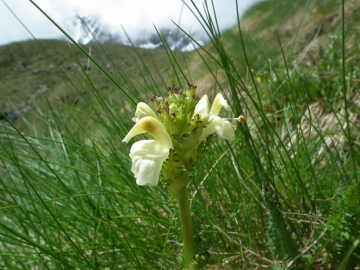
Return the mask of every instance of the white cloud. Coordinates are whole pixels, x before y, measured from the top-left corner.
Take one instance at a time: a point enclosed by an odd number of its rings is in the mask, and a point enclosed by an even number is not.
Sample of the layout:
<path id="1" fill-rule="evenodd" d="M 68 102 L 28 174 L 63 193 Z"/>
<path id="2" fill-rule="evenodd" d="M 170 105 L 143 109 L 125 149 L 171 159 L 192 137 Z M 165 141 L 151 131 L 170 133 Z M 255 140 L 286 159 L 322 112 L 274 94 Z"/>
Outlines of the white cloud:
<path id="1" fill-rule="evenodd" d="M 110 0 L 104 1 L 96 0 L 64 0 L 60 1 L 46 0 L 34 0 L 34 2 L 62 27 L 71 34 L 72 28 L 70 21 L 77 13 L 81 16 L 90 16 L 100 18 L 101 23 L 109 27 L 112 32 L 122 32 L 121 24 L 133 39 L 134 38 L 145 32 L 153 32 L 154 28 L 153 24 L 160 28 L 172 24 L 171 20 L 178 22 L 181 15 L 181 26 L 188 31 L 191 29 L 194 31 L 201 29 L 195 17 L 185 5 L 181 14 L 183 4 L 181 0 L 136 0 L 132 1 L 124 0 Z M 36 38 L 58 38 L 63 34 L 33 5 L 27 0 L 4 0 L 12 10 L 26 26 Z M 1 33 L 0 38 L 0 44 L 32 38 L 16 19 L 6 7 L 4 3 L 0 1 L 0 29 Z M 236 15 L 235 0 L 214 0 L 216 11 L 221 29 L 227 28 L 234 25 L 236 21 Z M 239 2 L 239 10 L 243 11 L 257 0 L 244 0 Z M 202 10 L 202 0 L 195 0 L 196 5 Z M 191 5 L 190 1 L 185 2 Z"/>

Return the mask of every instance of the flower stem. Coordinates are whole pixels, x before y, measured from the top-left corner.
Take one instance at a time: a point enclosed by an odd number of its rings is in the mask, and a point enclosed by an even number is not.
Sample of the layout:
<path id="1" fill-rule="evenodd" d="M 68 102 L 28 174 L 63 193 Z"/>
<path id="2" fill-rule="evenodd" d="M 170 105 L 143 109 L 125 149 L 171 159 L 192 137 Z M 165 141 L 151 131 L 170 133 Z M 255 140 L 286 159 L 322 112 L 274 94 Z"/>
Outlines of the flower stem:
<path id="1" fill-rule="evenodd" d="M 194 249 L 193 232 L 191 218 L 190 208 L 188 198 L 187 188 L 186 185 L 176 192 L 176 196 L 178 201 L 180 213 L 180 217 L 182 226 L 183 248 L 184 263 L 185 269 L 195 269 L 195 265 L 194 256 L 195 254 Z"/>

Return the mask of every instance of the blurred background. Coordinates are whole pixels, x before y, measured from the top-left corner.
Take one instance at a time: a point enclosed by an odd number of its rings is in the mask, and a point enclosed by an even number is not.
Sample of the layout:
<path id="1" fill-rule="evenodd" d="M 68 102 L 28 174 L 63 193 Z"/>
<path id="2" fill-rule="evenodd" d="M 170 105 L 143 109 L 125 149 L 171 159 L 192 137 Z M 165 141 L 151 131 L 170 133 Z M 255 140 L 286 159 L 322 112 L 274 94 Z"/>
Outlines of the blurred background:
<path id="1" fill-rule="evenodd" d="M 164 31 L 166 36 L 171 36 L 176 28 L 171 20 L 179 24 L 185 30 L 195 36 L 200 40 L 206 41 L 206 36 L 196 18 L 189 10 L 186 4 L 192 7 L 192 3 L 188 1 L 174 0 L 169 1 L 165 0 L 145 1 L 147 0 L 127 1 L 123 0 L 93 1 L 79 0 L 75 1 L 67 0 L 61 1 L 38 0 L 33 1 L 52 18 L 79 43 L 88 44 L 94 37 L 103 43 L 116 43 L 129 44 L 126 33 L 136 45 L 146 48 L 157 48 L 156 32 L 154 26 Z M 1 0 L 0 5 L 0 45 L 32 39 L 31 33 L 37 39 L 59 39 L 66 40 L 66 38 L 30 1 L 18 0 L 5 1 Z M 214 0 L 214 4 L 217 11 L 217 19 L 221 30 L 230 29 L 236 22 L 236 16 L 235 0 Z M 238 3 L 240 17 L 250 6 L 260 0 L 243 0 Z M 202 0 L 195 0 L 194 2 L 198 7 L 202 6 Z"/>

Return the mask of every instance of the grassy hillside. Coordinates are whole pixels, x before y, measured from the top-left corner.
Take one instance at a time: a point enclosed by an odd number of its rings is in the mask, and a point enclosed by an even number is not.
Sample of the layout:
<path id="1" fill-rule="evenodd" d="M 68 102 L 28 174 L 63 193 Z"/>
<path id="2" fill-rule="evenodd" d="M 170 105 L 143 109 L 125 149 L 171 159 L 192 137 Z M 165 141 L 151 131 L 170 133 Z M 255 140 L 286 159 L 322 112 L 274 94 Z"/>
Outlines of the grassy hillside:
<path id="1" fill-rule="evenodd" d="M 169 86 L 187 87 L 188 82 L 196 84 L 199 95 L 208 94 L 212 102 L 215 93 L 222 92 L 231 107 L 219 116 L 230 118 L 244 115 L 246 122 L 233 123 L 236 137 L 233 143 L 213 136 L 202 157 L 191 170 L 191 182 L 188 187 L 194 233 L 195 257 L 198 269 L 360 269 L 360 211 L 358 199 L 360 195 L 360 28 L 360 3 L 354 0 L 346 1 L 344 6 L 336 0 L 313 1 L 298 0 L 292 1 L 269 0 L 260 2 L 251 8 L 234 28 L 224 33 L 217 32 L 216 20 L 207 18 L 203 21 L 210 38 L 209 43 L 192 52 L 183 53 L 167 50 L 146 50 L 119 45 L 97 44 L 83 48 L 87 55 L 76 46 L 53 40 L 26 41 L 0 47 L 0 91 L 3 97 L 0 101 L 0 176 L 0 266 L 4 269 L 177 269 L 183 268 L 181 224 L 177 204 L 163 172 L 157 187 L 136 186 L 128 151 L 133 141 L 128 144 L 121 142 L 132 126 L 136 104 L 141 101 L 151 105 L 151 97 L 166 93 Z M 171 136 L 176 144 L 186 137 Z"/>
<path id="2" fill-rule="evenodd" d="M 223 34 L 222 41 L 227 52 L 232 58 L 234 67 L 246 82 L 250 81 L 249 68 L 245 61 L 244 49 L 255 77 L 266 79 L 275 74 L 284 75 L 289 70 L 305 90 L 307 84 L 312 84 L 311 90 L 304 91 L 303 95 L 310 101 L 334 102 L 335 92 L 339 90 L 340 85 L 334 85 L 335 77 L 340 81 L 341 73 L 338 60 L 341 52 L 341 23 L 340 4 L 333 1 L 322 1 L 321 3 L 297 1 L 290 5 L 274 1 L 265 1 L 256 5 L 247 12 L 240 24 L 243 37 L 243 45 L 240 40 L 238 26 Z M 86 95 L 92 95 L 85 85 L 81 85 L 82 69 L 86 69 L 89 76 L 95 85 L 106 95 L 110 94 L 117 100 L 116 86 L 81 52 L 74 45 L 54 40 L 40 40 L 16 43 L 0 47 L 0 74 L 2 82 L 0 90 L 4 97 L 0 102 L 0 111 L 5 112 L 20 109 L 46 91 L 48 100 L 55 103 L 60 100 L 69 105 L 79 105 Z M 111 44 L 87 46 L 84 47 L 119 83 L 128 93 L 139 88 L 145 92 L 149 89 L 156 93 L 157 86 L 167 87 L 171 82 L 172 67 L 165 50 L 146 50 Z M 205 66 L 196 52 L 178 54 L 177 60 L 190 78 L 196 81 L 202 94 L 214 88 L 214 80 L 208 71 L 206 65 L 210 66 L 220 84 L 226 89 L 228 83 L 222 70 L 216 67 L 215 61 L 208 61 Z M 358 88 L 358 77 L 359 47 L 357 43 L 359 36 L 358 23 L 360 19 L 357 15 L 359 7 L 355 1 L 347 1 L 345 7 L 346 54 L 347 72 L 355 85 L 349 90 Z M 359 97 L 355 91 L 350 91 L 349 95 L 353 109 L 358 113 L 358 106 L 354 106 Z M 286 93 L 282 92 L 273 99 L 273 104 L 285 102 Z M 206 48 L 211 53 L 212 47 L 210 43 Z M 265 97 L 263 103 L 270 99 Z M 216 57 L 214 50 L 212 55 Z"/>
<path id="3" fill-rule="evenodd" d="M 76 47 L 65 42 L 53 40 L 38 40 L 16 43 L 0 47 L 1 62 L 0 66 L 1 86 L 0 90 L 4 97 L 0 102 L 1 111 L 7 113 L 28 108 L 34 108 L 36 102 L 38 108 L 46 111 L 48 105 L 57 108 L 57 104 L 62 103 L 71 106 L 77 106 L 81 111 L 94 97 L 91 88 L 84 78 L 84 72 L 90 77 L 93 84 L 100 91 L 103 96 L 112 96 L 116 101 L 119 97 L 117 86 Z M 136 49 L 121 45 L 107 44 L 87 46 L 83 47 L 103 68 L 109 72 L 123 89 L 132 95 L 137 96 L 136 89 L 144 89 L 144 94 L 147 89 L 157 92 L 156 85 L 161 85 L 166 88 L 167 84 L 161 76 L 169 74 L 169 65 L 165 50 L 150 50 Z M 26 112 L 27 119 L 37 119 L 32 124 L 41 125 L 42 119 L 38 119 L 37 112 L 33 110 Z M 24 124 L 19 120 L 18 124 L 22 129 Z M 141 94 L 135 100 L 142 99 Z M 26 114 L 20 114 L 19 118 Z M 148 63 L 145 68 L 144 62 Z"/>

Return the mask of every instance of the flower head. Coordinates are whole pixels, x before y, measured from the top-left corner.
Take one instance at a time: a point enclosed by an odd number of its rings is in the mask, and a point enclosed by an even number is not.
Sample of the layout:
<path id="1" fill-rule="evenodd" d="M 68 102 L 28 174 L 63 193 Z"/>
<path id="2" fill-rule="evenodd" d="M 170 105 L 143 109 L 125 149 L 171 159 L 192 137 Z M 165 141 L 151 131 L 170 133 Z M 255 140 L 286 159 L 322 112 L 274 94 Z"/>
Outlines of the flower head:
<path id="1" fill-rule="evenodd" d="M 211 109 L 209 108 L 210 106 L 209 100 L 207 95 L 204 95 L 200 100 L 196 106 L 194 112 L 194 116 L 199 115 L 201 120 L 207 124 L 202 133 L 199 139 L 200 142 L 206 139 L 210 134 L 217 133 L 221 137 L 228 140 L 233 141 L 235 138 L 235 134 L 230 122 L 226 120 L 219 117 L 218 115 L 223 107 L 227 109 L 228 105 L 221 93 L 217 94 L 211 107 Z"/>
<path id="2" fill-rule="evenodd" d="M 218 116 L 222 108 L 227 108 L 228 104 L 221 94 L 216 95 L 211 108 L 207 94 L 200 99 L 196 92 L 197 87 L 189 83 L 187 89 L 181 89 L 175 86 L 169 87 L 167 95 L 161 96 L 154 96 L 151 100 L 153 103 L 154 111 L 146 104 L 142 102 L 138 103 L 133 120 L 136 123 L 122 141 L 127 142 L 136 135 L 144 133 L 150 134 L 153 138 L 149 140 L 142 140 L 133 144 L 130 150 L 130 156 L 132 160 L 132 172 L 134 173 L 137 185 L 156 185 L 159 179 L 160 171 L 162 172 L 163 180 L 168 186 L 171 191 L 179 190 L 188 184 L 190 180 L 189 174 L 193 167 L 205 151 L 210 141 L 205 139 L 211 134 L 216 133 L 223 138 L 230 140 L 235 139 L 235 134 L 231 125 L 227 120 Z"/>
<path id="3" fill-rule="evenodd" d="M 129 132 L 123 140 L 123 142 L 127 142 L 135 136 L 144 133 L 149 133 L 156 140 L 142 140 L 133 144 L 130 150 L 130 156 L 132 160 L 132 172 L 134 173 L 137 185 L 157 185 L 163 162 L 168 158 L 170 148 L 174 148 L 170 137 L 162 123 L 156 118 L 152 116 L 145 116 L 138 120 L 134 127 Z"/>

